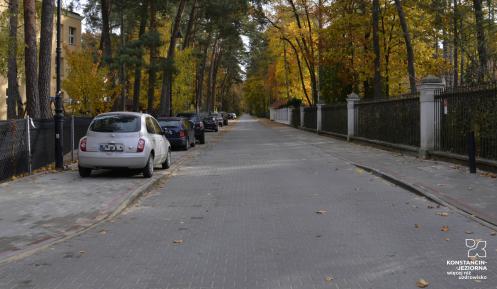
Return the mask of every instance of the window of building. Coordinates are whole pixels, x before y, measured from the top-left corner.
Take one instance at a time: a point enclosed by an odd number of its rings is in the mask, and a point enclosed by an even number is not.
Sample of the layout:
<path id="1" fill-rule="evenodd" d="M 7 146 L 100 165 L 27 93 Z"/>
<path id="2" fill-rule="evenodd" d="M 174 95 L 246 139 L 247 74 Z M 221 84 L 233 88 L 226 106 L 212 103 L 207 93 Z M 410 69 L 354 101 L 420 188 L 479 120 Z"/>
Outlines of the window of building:
<path id="1" fill-rule="evenodd" d="M 69 27 L 69 44 L 71 45 L 75 45 L 76 43 L 76 28 L 74 27 Z"/>

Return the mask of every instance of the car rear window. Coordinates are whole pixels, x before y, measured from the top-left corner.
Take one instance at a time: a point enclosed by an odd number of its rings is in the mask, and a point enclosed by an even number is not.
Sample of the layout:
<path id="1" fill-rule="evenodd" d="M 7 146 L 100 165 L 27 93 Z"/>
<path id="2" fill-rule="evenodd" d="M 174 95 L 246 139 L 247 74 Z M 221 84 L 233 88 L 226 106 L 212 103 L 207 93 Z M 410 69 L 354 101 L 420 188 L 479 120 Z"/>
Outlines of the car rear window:
<path id="1" fill-rule="evenodd" d="M 158 120 L 160 126 L 163 127 L 176 127 L 180 126 L 180 121 L 178 120 Z"/>
<path id="2" fill-rule="evenodd" d="M 118 133 L 139 132 L 141 125 L 139 117 L 130 115 L 103 115 L 95 118 L 90 126 L 90 130 L 96 132 L 111 132 Z"/>

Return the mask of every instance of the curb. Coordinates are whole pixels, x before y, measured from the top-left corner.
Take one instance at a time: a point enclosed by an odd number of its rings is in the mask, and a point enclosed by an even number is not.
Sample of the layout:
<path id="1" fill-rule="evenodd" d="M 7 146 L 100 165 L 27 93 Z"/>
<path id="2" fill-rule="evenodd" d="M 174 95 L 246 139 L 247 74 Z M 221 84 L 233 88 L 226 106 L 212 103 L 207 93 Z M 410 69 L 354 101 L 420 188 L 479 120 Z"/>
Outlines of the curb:
<path id="1" fill-rule="evenodd" d="M 143 195 L 151 190 L 155 186 L 162 181 L 168 179 L 185 161 L 189 160 L 193 153 L 193 152 L 185 155 L 180 158 L 167 170 L 162 174 L 157 175 L 139 186 L 135 189 L 113 209 L 108 212 L 104 217 L 100 218 L 93 223 L 77 231 L 70 232 L 66 235 L 59 238 L 55 238 L 49 242 L 44 242 L 37 246 L 32 246 L 23 250 L 18 253 L 0 260 L 0 265 L 4 265 L 12 262 L 21 260 L 59 243 L 66 241 L 82 234 L 114 218 L 120 214 Z"/>
<path id="2" fill-rule="evenodd" d="M 364 170 L 408 191 L 424 197 L 438 204 L 448 208 L 463 216 L 464 216 L 482 225 L 495 231 L 497 231 L 497 221 L 489 221 L 490 218 L 470 207 L 466 206 L 463 204 L 458 204 L 457 200 L 449 200 L 436 194 L 436 192 L 432 192 L 427 188 L 419 184 L 411 183 L 401 178 L 372 167 L 352 161 L 342 156 L 333 155 L 336 157 L 354 166 Z M 317 134 L 326 137 L 336 138 L 334 135 L 326 134 Z M 284 127 L 292 127 L 287 125 L 274 122 L 270 122 L 273 123 L 278 124 Z M 294 128 L 296 129 L 309 132 L 307 129 Z"/>
<path id="3" fill-rule="evenodd" d="M 430 200 L 438 204 L 446 207 L 456 212 L 461 215 L 469 218 L 477 222 L 481 225 L 489 228 L 497 232 L 497 223 L 494 223 L 480 216 L 479 212 L 472 212 L 471 210 L 462 208 L 459 206 L 454 205 L 450 202 L 443 199 L 422 186 L 408 182 L 404 180 L 399 177 L 393 176 L 378 169 L 373 168 L 365 165 L 356 163 L 348 160 L 351 164 L 372 174 L 398 186 L 404 189 L 421 196 L 425 197 Z"/>

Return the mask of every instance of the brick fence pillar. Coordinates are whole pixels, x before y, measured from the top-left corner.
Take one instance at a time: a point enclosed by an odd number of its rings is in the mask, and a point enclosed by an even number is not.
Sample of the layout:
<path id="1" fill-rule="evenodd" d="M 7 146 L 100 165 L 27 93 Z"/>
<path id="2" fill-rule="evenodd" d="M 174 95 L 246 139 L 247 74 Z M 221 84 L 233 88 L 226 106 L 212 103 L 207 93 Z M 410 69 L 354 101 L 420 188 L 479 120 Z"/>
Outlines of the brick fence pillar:
<path id="1" fill-rule="evenodd" d="M 439 120 L 435 115 L 435 92 L 445 87 L 440 78 L 433 76 L 429 76 L 421 80 L 423 81 L 419 87 L 420 95 L 420 156 L 426 158 L 428 151 L 435 149 L 435 122 Z"/>
<path id="2" fill-rule="evenodd" d="M 355 113 L 355 103 L 359 101 L 359 97 L 356 93 L 352 93 L 348 95 L 347 100 L 347 106 L 348 116 L 347 120 L 348 126 L 347 140 L 350 141 L 350 138 L 354 136 L 356 132 L 355 131 L 355 122 L 356 118 Z"/>

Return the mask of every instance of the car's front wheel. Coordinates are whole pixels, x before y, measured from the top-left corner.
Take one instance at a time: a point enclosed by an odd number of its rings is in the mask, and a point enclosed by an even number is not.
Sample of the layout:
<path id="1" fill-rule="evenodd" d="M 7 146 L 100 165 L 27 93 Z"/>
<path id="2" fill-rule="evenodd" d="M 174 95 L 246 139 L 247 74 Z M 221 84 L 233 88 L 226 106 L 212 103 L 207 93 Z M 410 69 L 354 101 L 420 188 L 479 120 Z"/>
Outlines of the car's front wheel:
<path id="1" fill-rule="evenodd" d="M 168 148 L 167 157 L 163 164 L 162 163 L 162 168 L 165 169 L 169 169 L 171 165 L 171 150 L 169 149 Z"/>
<path id="2" fill-rule="evenodd" d="M 183 148 L 186 152 L 188 150 L 190 146 L 190 142 L 189 137 L 188 137 L 185 142 L 185 144 Z"/>
<path id="3" fill-rule="evenodd" d="M 146 178 L 150 178 L 153 176 L 154 170 L 154 157 L 152 153 L 149 157 L 147 164 L 143 170 L 142 172 L 144 177 Z"/>
<path id="4" fill-rule="evenodd" d="M 90 176 L 91 174 L 92 169 L 88 168 L 83 168 L 85 167 L 78 166 L 78 169 L 80 177 L 85 178 Z"/>

